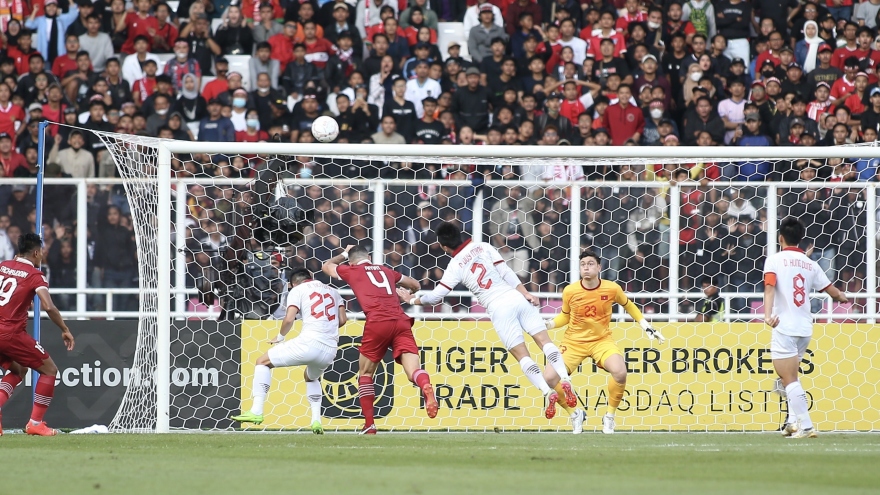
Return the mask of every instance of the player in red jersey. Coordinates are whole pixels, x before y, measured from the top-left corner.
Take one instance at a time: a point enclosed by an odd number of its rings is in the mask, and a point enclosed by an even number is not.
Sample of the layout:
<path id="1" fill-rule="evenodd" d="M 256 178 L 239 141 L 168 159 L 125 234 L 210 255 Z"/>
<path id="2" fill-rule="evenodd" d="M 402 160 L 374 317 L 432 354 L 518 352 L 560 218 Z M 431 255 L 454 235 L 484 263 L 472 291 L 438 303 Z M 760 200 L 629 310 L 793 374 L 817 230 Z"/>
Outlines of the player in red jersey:
<path id="1" fill-rule="evenodd" d="M 53 396 L 57 371 L 57 366 L 39 343 L 26 332 L 29 309 L 35 294 L 40 298 L 41 306 L 52 320 L 62 331 L 62 338 L 68 350 L 74 349 L 74 338 L 51 299 L 48 289 L 48 281 L 38 268 L 42 261 L 42 241 L 39 235 L 29 233 L 22 236 L 19 241 L 19 255 L 14 259 L 0 263 L 0 366 L 9 372 L 0 381 L 0 409 L 10 397 L 14 389 L 22 380 L 29 367 L 39 372 L 40 376 L 37 382 L 32 413 L 25 430 L 28 435 L 53 436 L 58 432 L 46 425 L 43 418 Z"/>
<path id="2" fill-rule="evenodd" d="M 395 360 L 402 365 L 408 379 L 420 388 L 424 397 L 426 412 L 430 418 L 436 418 L 438 406 L 428 373 L 420 366 L 419 348 L 412 333 L 413 320 L 404 313 L 394 288 L 398 284 L 411 290 L 421 289 L 417 281 L 385 266 L 372 264 L 368 250 L 359 246 L 347 246 L 343 253 L 332 258 L 323 264 L 322 270 L 329 276 L 343 280 L 349 284 L 366 316 L 366 321 L 360 348 L 358 390 L 360 402 L 365 421 L 361 434 L 377 434 L 374 422 L 373 406 L 375 397 L 373 376 L 388 348 L 392 349 Z M 348 259 L 348 265 L 341 264 Z"/>

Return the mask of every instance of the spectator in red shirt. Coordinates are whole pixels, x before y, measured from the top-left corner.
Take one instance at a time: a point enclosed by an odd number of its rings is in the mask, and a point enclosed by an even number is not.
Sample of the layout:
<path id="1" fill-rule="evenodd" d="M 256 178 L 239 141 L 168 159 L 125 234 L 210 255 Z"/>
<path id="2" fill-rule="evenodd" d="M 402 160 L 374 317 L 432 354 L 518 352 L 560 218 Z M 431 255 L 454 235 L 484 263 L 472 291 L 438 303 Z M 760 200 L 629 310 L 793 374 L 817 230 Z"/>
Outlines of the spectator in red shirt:
<path id="1" fill-rule="evenodd" d="M 259 114 L 257 110 L 248 110 L 246 117 L 246 129 L 244 130 L 235 132 L 235 138 L 236 142 L 255 142 L 268 141 L 269 137 L 267 131 L 260 130 L 260 125 Z"/>
<path id="2" fill-rule="evenodd" d="M 157 84 L 156 77 L 158 66 L 156 62 L 152 60 L 147 60 L 144 65 L 145 77 L 137 81 L 133 84 L 132 91 L 133 98 L 136 105 L 139 109 L 147 98 L 155 92 Z"/>
<path id="3" fill-rule="evenodd" d="M 32 31 L 23 28 L 18 36 L 17 45 L 8 48 L 7 57 L 14 59 L 16 73 L 20 75 L 28 73 L 30 57 L 34 55 L 42 56 L 39 52 L 32 47 Z"/>
<path id="4" fill-rule="evenodd" d="M 145 36 L 150 40 L 152 49 L 152 41 L 158 32 L 159 28 L 158 20 L 149 14 L 151 6 L 150 0 L 136 0 L 137 12 L 129 12 L 125 17 L 124 22 L 116 26 L 116 31 L 127 30 L 127 38 L 121 49 L 121 53 L 130 54 L 134 53 L 134 41 L 137 36 Z"/>
<path id="5" fill-rule="evenodd" d="M 282 33 L 276 34 L 270 37 L 268 41 L 271 47 L 271 58 L 278 61 L 280 65 L 279 70 L 282 74 L 288 63 L 294 59 L 294 40 L 297 34 L 297 22 L 290 20 L 284 22 L 284 29 Z"/>
<path id="6" fill-rule="evenodd" d="M 848 57 L 843 65 L 844 76 L 836 80 L 832 86 L 831 91 L 831 97 L 832 101 L 841 98 L 846 98 L 852 94 L 855 90 L 855 83 L 856 75 L 859 70 L 859 63 L 857 57 Z"/>
<path id="7" fill-rule="evenodd" d="M 168 53 L 172 51 L 173 44 L 178 38 L 179 31 L 176 26 L 169 21 L 171 13 L 169 6 L 163 2 L 156 5 L 155 10 L 155 15 L 157 23 L 157 27 L 151 35 L 152 45 L 151 51 L 154 53 Z"/>
<path id="8" fill-rule="evenodd" d="M 3 131 L 0 135 L 0 162 L 5 172 L 5 177 L 13 177 L 15 170 L 21 167 L 27 168 L 27 163 L 25 157 L 14 150 L 12 140 L 12 135 Z"/>
<path id="9" fill-rule="evenodd" d="M 306 61 L 312 63 L 319 69 L 324 69 L 331 55 L 336 52 L 334 45 L 325 39 L 317 37 L 317 26 L 314 21 L 306 21 L 303 25 L 304 37 L 305 35 L 304 44 L 306 48 Z"/>
<path id="10" fill-rule="evenodd" d="M 204 101 L 209 101 L 215 98 L 219 95 L 227 91 L 229 87 L 227 78 L 228 68 L 228 61 L 223 57 L 219 57 L 215 60 L 215 64 L 217 75 L 216 79 L 206 84 L 200 95 L 206 100 Z"/>
<path id="11" fill-rule="evenodd" d="M 521 14 L 528 13 L 532 15 L 532 19 L 535 25 L 542 26 L 542 11 L 541 7 L 537 2 L 530 0 L 513 0 L 503 15 L 505 20 L 505 26 L 508 36 L 512 36 L 517 29 Z"/>
<path id="12" fill-rule="evenodd" d="M 617 93 L 619 100 L 617 103 L 608 106 L 605 113 L 605 123 L 609 131 L 610 137 L 613 145 L 623 145 L 626 141 L 631 139 L 636 142 L 640 140 L 645 124 L 643 113 L 640 109 L 630 104 L 630 100 L 632 96 L 632 91 L 629 85 L 623 84 L 618 88 Z"/>
<path id="13" fill-rule="evenodd" d="M 65 55 L 63 56 L 56 57 L 52 64 L 52 73 L 59 79 L 63 78 L 68 72 L 77 70 L 77 66 L 76 62 L 77 54 L 80 48 L 79 38 L 75 35 L 69 35 L 66 37 L 65 46 L 67 51 Z"/>
<path id="14" fill-rule="evenodd" d="M 574 81 L 570 80 L 564 83 L 563 94 L 564 98 L 560 108 L 560 114 L 569 119 L 573 127 L 577 127 L 579 116 L 586 111 L 586 107 L 579 98 L 578 86 Z"/>
<path id="15" fill-rule="evenodd" d="M 19 106 L 14 104 L 10 101 L 12 96 L 10 88 L 5 84 L 0 83 L 0 133 L 7 133 L 12 136 L 16 135 L 17 131 L 21 130 L 24 131 L 22 124 L 25 120 L 25 114 L 23 109 Z"/>
<path id="16" fill-rule="evenodd" d="M 640 7 L 638 0 L 626 0 L 625 5 L 625 13 L 619 17 L 616 22 L 615 29 L 622 34 L 627 32 L 630 23 L 635 22 L 647 22 L 647 12 Z"/>

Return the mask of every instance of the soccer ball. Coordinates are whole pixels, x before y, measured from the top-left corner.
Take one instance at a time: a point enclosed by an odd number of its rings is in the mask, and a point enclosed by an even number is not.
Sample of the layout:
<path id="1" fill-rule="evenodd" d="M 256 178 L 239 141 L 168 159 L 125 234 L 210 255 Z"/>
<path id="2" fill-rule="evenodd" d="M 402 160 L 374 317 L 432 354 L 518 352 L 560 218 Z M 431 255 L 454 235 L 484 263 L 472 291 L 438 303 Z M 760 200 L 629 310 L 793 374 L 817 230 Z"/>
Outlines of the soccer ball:
<path id="1" fill-rule="evenodd" d="M 318 141 L 323 142 L 333 142 L 338 136 L 339 132 L 339 128 L 338 124 L 334 118 L 327 116 L 322 116 L 315 119 L 311 127 L 311 132 Z"/>

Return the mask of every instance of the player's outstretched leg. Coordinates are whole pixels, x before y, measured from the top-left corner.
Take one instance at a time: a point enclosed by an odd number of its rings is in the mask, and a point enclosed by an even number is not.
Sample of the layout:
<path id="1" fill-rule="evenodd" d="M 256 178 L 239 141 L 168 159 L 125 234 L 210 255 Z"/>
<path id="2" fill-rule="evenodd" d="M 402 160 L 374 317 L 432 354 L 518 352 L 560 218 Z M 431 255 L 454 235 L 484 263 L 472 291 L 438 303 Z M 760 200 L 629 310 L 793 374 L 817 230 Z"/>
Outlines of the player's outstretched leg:
<path id="1" fill-rule="evenodd" d="M 607 411 L 603 419 L 603 433 L 608 434 L 613 434 L 616 426 L 615 421 L 615 415 L 623 396 L 625 390 L 627 373 L 625 364 L 623 358 L 620 354 L 613 354 L 605 359 L 602 365 L 610 375 L 608 381 L 608 406 Z"/>
<path id="2" fill-rule="evenodd" d="M 560 379 L 560 382 L 555 390 L 564 398 L 564 402 L 567 406 L 566 411 L 577 406 L 577 398 L 572 387 L 569 374 L 559 349 L 552 341 L 546 331 L 543 330 L 534 334 L 533 338 L 537 344 L 541 346 L 547 360 Z"/>
<path id="3" fill-rule="evenodd" d="M 250 410 L 239 415 L 230 417 L 231 420 L 243 423 L 251 423 L 259 426 L 264 420 L 263 412 L 265 403 L 271 383 L 271 370 L 273 366 L 267 354 L 263 354 L 257 361 L 254 372 L 252 384 L 252 396 L 253 402 Z"/>
<path id="4" fill-rule="evenodd" d="M 57 435 L 57 430 L 48 427 L 43 420 L 45 414 L 51 403 L 52 398 L 54 394 L 55 382 L 55 378 L 57 374 L 57 367 L 51 358 L 44 361 L 42 366 L 36 370 L 40 373 L 36 386 L 34 396 L 34 402 L 31 417 L 26 426 L 25 431 L 28 435 L 43 436 L 52 436 Z"/>
<path id="5" fill-rule="evenodd" d="M 3 436 L 2 423 L 2 407 L 10 398 L 16 386 L 22 382 L 24 374 L 29 370 L 20 366 L 16 362 L 11 362 L 8 370 L 9 372 L 0 381 L 0 436 Z"/>
<path id="6" fill-rule="evenodd" d="M 310 405 L 312 414 L 311 427 L 312 432 L 319 435 L 323 435 L 324 431 L 321 421 L 321 404 L 323 393 L 321 386 L 320 379 L 310 380 L 308 371 L 304 371 L 304 376 L 306 384 L 307 398 Z"/>
<path id="7" fill-rule="evenodd" d="M 403 352 L 400 357 L 400 361 L 409 380 L 421 390 L 425 403 L 425 409 L 428 417 L 432 419 L 436 417 L 438 413 L 439 406 L 432 387 L 429 374 L 422 368 L 418 354 L 407 352 Z"/>
<path id="8" fill-rule="evenodd" d="M 372 361 L 368 358 L 361 354 L 359 361 L 358 392 L 360 404 L 365 423 L 359 433 L 363 435 L 374 435 L 378 432 L 374 422 L 374 406 L 375 396 L 373 376 L 377 367 L 377 363 Z"/>
<path id="9" fill-rule="evenodd" d="M 538 365 L 530 356 L 524 343 L 520 343 L 510 348 L 510 353 L 517 359 L 522 370 L 527 379 L 537 388 L 541 391 L 545 398 L 546 406 L 545 415 L 548 419 L 552 419 L 555 415 L 555 407 L 559 397 L 556 391 L 551 388 L 547 383 Z"/>

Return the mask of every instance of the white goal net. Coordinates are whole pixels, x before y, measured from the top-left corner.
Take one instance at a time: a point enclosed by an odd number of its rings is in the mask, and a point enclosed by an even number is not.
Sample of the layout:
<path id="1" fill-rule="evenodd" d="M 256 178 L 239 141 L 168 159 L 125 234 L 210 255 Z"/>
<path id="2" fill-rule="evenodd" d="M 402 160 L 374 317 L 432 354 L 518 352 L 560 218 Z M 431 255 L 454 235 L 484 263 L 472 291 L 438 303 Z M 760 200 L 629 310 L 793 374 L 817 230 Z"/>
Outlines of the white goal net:
<path id="1" fill-rule="evenodd" d="M 183 143 L 126 135 L 102 134 L 125 183 L 136 229 L 140 272 L 140 325 L 132 379 L 112 427 L 116 431 L 222 430 L 239 428 L 229 417 L 249 405 L 254 364 L 278 330 L 289 269 L 304 267 L 326 283 L 320 265 L 350 243 L 366 246 L 374 258 L 433 289 L 450 258 L 439 249 L 434 232 L 440 221 L 457 221 L 471 238 L 493 243 L 529 291 L 541 298 L 541 312 L 549 318 L 560 311 L 562 289 L 578 279 L 577 256 L 587 247 L 602 255 L 602 277 L 618 282 L 669 341 L 655 347 L 619 307 L 611 325 L 628 367 L 627 390 L 618 415 L 618 431 L 765 431 L 779 429 L 786 402 L 774 394 L 768 332 L 762 324 L 763 260 L 777 250 L 776 225 L 787 215 L 798 216 L 807 226 L 806 250 L 851 301 L 844 305 L 814 294 L 815 335 L 801 369 L 812 417 L 825 430 L 880 430 L 880 331 L 876 325 L 877 200 L 873 179 L 879 154 L 874 147 L 819 148 L 800 158 L 796 148 L 627 148 L 410 146 Z M 400 431 L 569 430 L 566 418 L 544 419 L 542 396 L 529 384 L 495 334 L 483 308 L 460 286 L 440 306 L 404 309 L 417 319 L 413 330 L 441 406 L 437 419 L 427 419 L 420 395 L 388 353 L 375 377 L 378 428 Z M 332 282 L 344 296 L 351 321 L 343 329 L 336 360 L 323 376 L 322 412 L 327 430 L 354 430 L 362 424 L 357 397 L 357 362 L 364 317 L 347 286 Z M 300 430 L 309 427 L 309 406 L 299 369 L 275 369 L 262 429 Z M 572 376 L 590 432 L 599 428 L 606 405 L 606 374 L 588 359 Z M 268 207 L 281 201 L 285 226 L 265 221 Z M 550 336 L 561 345 L 564 329 L 555 329 Z M 530 341 L 532 356 L 543 356 Z"/>

